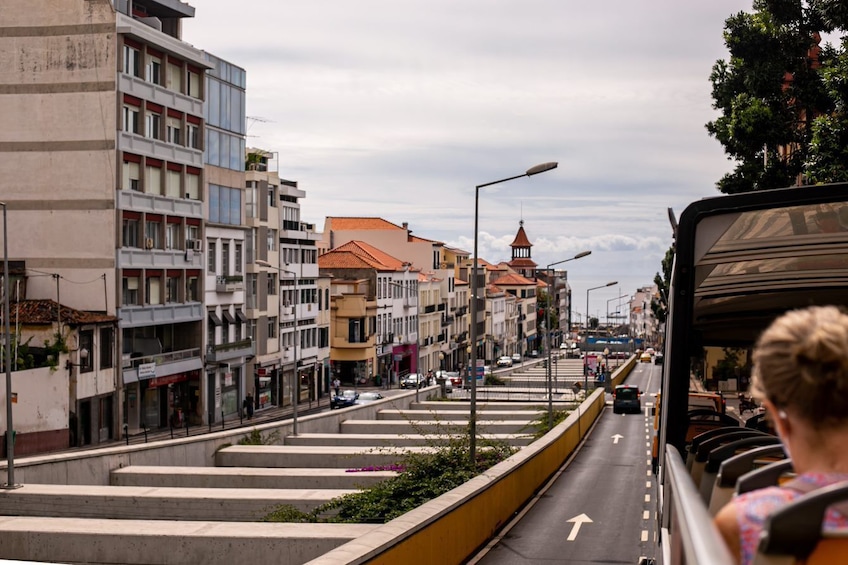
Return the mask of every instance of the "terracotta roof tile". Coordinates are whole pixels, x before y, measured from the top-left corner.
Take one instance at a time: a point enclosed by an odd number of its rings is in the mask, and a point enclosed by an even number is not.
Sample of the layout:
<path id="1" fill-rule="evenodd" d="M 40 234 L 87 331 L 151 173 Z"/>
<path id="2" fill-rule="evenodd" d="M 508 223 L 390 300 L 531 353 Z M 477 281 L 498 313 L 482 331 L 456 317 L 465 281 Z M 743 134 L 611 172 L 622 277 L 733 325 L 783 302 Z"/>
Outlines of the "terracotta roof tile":
<path id="1" fill-rule="evenodd" d="M 532 243 L 530 242 L 522 225 L 520 225 L 519 229 L 516 235 L 514 241 L 509 245 L 512 247 L 531 247 Z"/>
<path id="2" fill-rule="evenodd" d="M 341 251 L 335 250 L 325 253 L 318 257 L 318 262 L 319 268 L 325 269 L 329 268 L 344 269 L 372 268 L 379 270 L 390 270 L 389 268 L 372 259 L 365 258 L 349 251 Z"/>
<path id="3" fill-rule="evenodd" d="M 537 263 L 528 258 L 516 258 L 508 263 L 509 266 L 513 268 L 522 267 L 526 267 L 533 268 L 537 267 Z"/>
<path id="4" fill-rule="evenodd" d="M 59 321 L 58 312 L 61 316 L 61 323 L 75 325 L 118 322 L 118 317 L 97 312 L 77 310 L 66 306 L 61 306 L 60 312 L 55 301 L 48 299 L 41 300 L 25 300 L 12 304 L 10 308 L 10 324 L 46 325 Z"/>
<path id="5" fill-rule="evenodd" d="M 402 227 L 392 223 L 382 218 L 376 217 L 326 217 L 330 222 L 330 229 L 335 230 L 393 230 L 406 231 Z"/>
<path id="6" fill-rule="evenodd" d="M 494 284 L 504 286 L 512 286 L 535 285 L 535 281 L 526 278 L 518 274 L 514 273 L 509 273 L 499 278 L 492 283 Z"/>
<path id="7" fill-rule="evenodd" d="M 353 253 L 361 257 L 366 257 L 385 266 L 385 270 L 402 270 L 406 267 L 406 263 L 363 241 L 353 240 L 338 247 L 333 251 L 345 251 Z"/>

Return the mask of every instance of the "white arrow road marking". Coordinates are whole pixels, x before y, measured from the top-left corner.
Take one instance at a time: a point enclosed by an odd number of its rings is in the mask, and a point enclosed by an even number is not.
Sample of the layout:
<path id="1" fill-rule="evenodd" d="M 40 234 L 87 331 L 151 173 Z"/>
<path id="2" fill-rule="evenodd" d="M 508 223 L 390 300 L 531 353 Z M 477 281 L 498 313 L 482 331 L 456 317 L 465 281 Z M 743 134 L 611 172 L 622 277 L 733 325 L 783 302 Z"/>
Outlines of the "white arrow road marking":
<path id="1" fill-rule="evenodd" d="M 623 436 L 619 434 L 614 434 L 616 435 L 611 436 L 613 440 L 613 443 L 616 444 L 618 443 L 621 438 L 622 440 L 624 436 Z"/>
<path id="2" fill-rule="evenodd" d="M 574 524 L 567 538 L 567 541 L 574 541 L 577 536 L 581 526 L 584 523 L 592 523 L 593 521 L 585 514 L 581 514 L 571 519 L 566 521 Z"/>

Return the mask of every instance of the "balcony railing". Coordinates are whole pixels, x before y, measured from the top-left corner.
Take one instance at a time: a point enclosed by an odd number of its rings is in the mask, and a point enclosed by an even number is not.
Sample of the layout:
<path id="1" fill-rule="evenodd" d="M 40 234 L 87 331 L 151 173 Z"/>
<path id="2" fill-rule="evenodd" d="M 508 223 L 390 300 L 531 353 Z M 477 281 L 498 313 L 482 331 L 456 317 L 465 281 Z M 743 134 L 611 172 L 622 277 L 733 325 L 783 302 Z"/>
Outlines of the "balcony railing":
<path id="1" fill-rule="evenodd" d="M 149 363 L 154 363 L 161 365 L 193 358 L 200 358 L 200 348 L 192 348 L 184 350 L 157 354 L 140 357 L 125 356 L 122 361 L 122 369 L 133 369 L 141 365 Z"/>
<path id="2" fill-rule="evenodd" d="M 247 338 L 242 340 L 230 343 L 218 344 L 207 347 L 207 361 L 212 363 L 224 361 L 254 354 L 254 347 L 251 338 Z"/>
<path id="3" fill-rule="evenodd" d="M 441 312 L 445 311 L 446 309 L 446 305 L 445 303 L 441 303 L 437 305 L 437 310 Z"/>
<path id="4" fill-rule="evenodd" d="M 434 304 L 429 305 L 425 306 L 424 311 L 425 314 L 435 312 L 436 310 L 436 305 Z"/>
<path id="5" fill-rule="evenodd" d="M 227 275 L 225 276 L 220 276 L 216 277 L 216 292 L 233 292 L 240 291 L 244 289 L 243 275 Z"/>

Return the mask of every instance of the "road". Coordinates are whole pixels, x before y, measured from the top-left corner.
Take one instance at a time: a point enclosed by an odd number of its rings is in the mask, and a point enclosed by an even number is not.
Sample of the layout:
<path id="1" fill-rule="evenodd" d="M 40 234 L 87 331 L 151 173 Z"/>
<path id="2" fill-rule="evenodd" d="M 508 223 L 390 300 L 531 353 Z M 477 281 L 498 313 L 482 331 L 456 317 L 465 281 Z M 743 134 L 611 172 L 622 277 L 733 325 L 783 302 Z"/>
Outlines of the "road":
<path id="1" fill-rule="evenodd" d="M 637 564 L 640 557 L 655 557 L 655 508 L 656 484 L 650 472 L 650 437 L 653 432 L 651 409 L 654 397 L 660 386 L 660 366 L 639 362 L 629 377 L 628 384 L 637 384 L 644 392 L 642 414 L 613 415 L 611 400 L 583 445 L 576 454 L 549 483 L 531 505 L 500 533 L 500 538 L 495 540 L 471 562 L 488 565 L 499 564 L 533 564 L 550 562 L 576 564 L 620 563 Z"/>

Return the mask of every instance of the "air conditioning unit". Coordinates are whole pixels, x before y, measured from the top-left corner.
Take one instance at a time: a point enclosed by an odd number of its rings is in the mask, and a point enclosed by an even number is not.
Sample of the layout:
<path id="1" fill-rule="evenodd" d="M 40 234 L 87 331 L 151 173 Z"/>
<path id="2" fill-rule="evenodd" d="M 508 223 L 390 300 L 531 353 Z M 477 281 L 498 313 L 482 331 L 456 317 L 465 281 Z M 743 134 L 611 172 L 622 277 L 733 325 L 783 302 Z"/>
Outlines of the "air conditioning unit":
<path id="1" fill-rule="evenodd" d="M 195 239 L 190 241 L 190 248 L 194 251 L 198 252 L 202 251 L 202 240 L 198 239 Z"/>
<path id="2" fill-rule="evenodd" d="M 149 237 L 145 239 L 145 249 L 153 249 L 154 245 L 154 239 Z"/>

